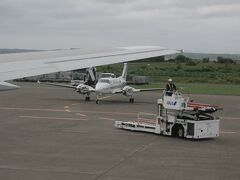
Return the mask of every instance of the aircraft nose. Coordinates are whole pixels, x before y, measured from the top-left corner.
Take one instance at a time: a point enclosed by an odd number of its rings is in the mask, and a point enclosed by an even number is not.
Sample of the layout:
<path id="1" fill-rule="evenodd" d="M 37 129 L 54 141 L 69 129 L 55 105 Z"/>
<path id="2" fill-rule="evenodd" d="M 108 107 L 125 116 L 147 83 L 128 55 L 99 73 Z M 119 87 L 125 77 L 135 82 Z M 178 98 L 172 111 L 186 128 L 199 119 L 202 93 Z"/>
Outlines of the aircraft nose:
<path id="1" fill-rule="evenodd" d="M 96 84 L 96 85 L 95 89 L 96 93 L 101 93 L 103 89 L 103 86 L 100 84 Z"/>

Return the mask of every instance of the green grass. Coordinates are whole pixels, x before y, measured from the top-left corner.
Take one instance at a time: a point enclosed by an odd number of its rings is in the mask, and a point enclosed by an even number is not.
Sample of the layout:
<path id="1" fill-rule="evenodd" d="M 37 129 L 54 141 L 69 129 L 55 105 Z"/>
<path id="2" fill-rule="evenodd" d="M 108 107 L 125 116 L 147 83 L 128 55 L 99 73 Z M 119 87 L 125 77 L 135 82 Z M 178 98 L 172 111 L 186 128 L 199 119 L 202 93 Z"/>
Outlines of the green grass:
<path id="1" fill-rule="evenodd" d="M 174 83 L 176 84 L 179 91 L 186 94 L 200 94 L 219 95 L 235 95 L 240 96 L 240 85 L 234 85 L 228 84 L 230 85 L 216 84 L 198 83 Z M 152 83 L 148 85 L 136 85 L 133 87 L 140 88 L 152 88 L 165 87 L 165 83 Z"/>
<path id="2" fill-rule="evenodd" d="M 149 77 L 150 82 L 150 86 L 138 86 L 144 88 L 150 88 L 165 87 L 165 83 L 169 79 L 167 78 L 172 78 L 178 87 L 185 87 L 180 91 L 184 93 L 199 94 L 205 94 L 228 95 L 240 95 L 240 63 L 232 64 L 221 64 L 212 62 L 206 63 L 197 62 L 195 66 L 190 66 L 184 63 L 179 64 L 166 62 L 137 62 L 135 63 L 129 63 L 128 71 L 130 75 L 138 75 L 145 76 Z M 110 65 L 98 67 L 97 70 L 100 72 L 112 72 L 118 75 L 121 75 L 123 66 L 122 64 L 113 64 L 115 65 Z M 158 83 L 163 81 L 164 83 Z M 131 81 L 131 78 L 128 79 Z"/>
<path id="3" fill-rule="evenodd" d="M 169 77 L 174 78 L 175 82 L 182 83 L 200 83 L 221 84 L 240 84 L 240 64 L 222 64 L 210 62 L 211 63 L 199 63 L 194 66 L 190 66 L 183 63 L 181 64 L 172 63 L 164 62 L 144 62 L 140 63 L 129 63 L 128 74 L 131 76 L 135 75 L 148 76 L 152 82 L 165 82 Z M 113 64 L 115 65 L 101 66 L 97 68 L 98 72 L 112 72 L 116 74 L 116 75 L 120 75 L 122 72 L 123 64 Z"/>

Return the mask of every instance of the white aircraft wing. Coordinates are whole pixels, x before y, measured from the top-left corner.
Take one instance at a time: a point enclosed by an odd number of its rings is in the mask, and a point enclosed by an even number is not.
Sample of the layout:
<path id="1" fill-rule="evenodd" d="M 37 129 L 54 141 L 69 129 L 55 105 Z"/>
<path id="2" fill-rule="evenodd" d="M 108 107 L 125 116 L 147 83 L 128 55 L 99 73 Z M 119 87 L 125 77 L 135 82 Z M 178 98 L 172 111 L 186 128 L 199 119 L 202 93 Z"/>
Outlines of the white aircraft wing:
<path id="1" fill-rule="evenodd" d="M 0 54 L 0 90 L 9 88 L 10 89 L 15 87 L 13 86 L 6 86 L 9 85 L 3 82 L 5 81 L 20 78 L 38 75 L 57 72 L 62 71 L 67 71 L 84 68 L 90 67 L 117 63 L 138 60 L 148 58 L 174 54 L 183 52 L 180 50 L 174 50 L 158 47 L 127 47 L 123 48 L 102 49 L 98 50 L 88 50 L 78 49 L 60 50 L 46 51 L 25 53 L 5 54 Z"/>
<path id="2" fill-rule="evenodd" d="M 151 88 L 141 89 L 137 89 L 133 87 L 129 86 L 125 86 L 124 88 L 114 93 L 119 93 L 130 94 L 138 92 L 151 91 L 156 91 L 163 90 L 166 88 Z"/>
<path id="3" fill-rule="evenodd" d="M 134 92 L 139 92 L 152 91 L 157 91 L 166 89 L 164 88 L 148 88 L 146 89 L 134 89 L 133 93 Z"/>
<path id="4" fill-rule="evenodd" d="M 68 84 L 58 83 L 43 83 L 47 85 L 48 85 L 61 87 L 74 89 L 81 94 L 87 94 L 85 93 L 95 92 L 95 88 L 92 87 L 84 84 L 80 84 L 77 86 L 73 86 Z"/>
<path id="5" fill-rule="evenodd" d="M 44 84 L 54 86 L 63 87 L 67 88 L 76 89 L 76 86 L 68 85 L 70 84 L 56 83 L 42 83 Z"/>

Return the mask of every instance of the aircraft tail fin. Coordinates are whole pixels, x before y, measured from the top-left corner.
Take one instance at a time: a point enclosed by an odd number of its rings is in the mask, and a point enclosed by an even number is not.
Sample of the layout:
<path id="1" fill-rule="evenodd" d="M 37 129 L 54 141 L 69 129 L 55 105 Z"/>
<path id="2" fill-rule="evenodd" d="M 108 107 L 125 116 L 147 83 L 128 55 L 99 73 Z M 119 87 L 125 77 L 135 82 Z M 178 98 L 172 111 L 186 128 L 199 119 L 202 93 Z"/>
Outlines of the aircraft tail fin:
<path id="1" fill-rule="evenodd" d="M 122 76 L 121 77 L 126 80 L 127 76 L 127 70 L 128 68 L 127 63 L 124 63 L 124 68 L 123 69 Z"/>
<path id="2" fill-rule="evenodd" d="M 87 69 L 87 74 L 84 84 L 87 85 L 94 87 L 96 84 L 96 68 L 95 67 L 91 67 Z"/>

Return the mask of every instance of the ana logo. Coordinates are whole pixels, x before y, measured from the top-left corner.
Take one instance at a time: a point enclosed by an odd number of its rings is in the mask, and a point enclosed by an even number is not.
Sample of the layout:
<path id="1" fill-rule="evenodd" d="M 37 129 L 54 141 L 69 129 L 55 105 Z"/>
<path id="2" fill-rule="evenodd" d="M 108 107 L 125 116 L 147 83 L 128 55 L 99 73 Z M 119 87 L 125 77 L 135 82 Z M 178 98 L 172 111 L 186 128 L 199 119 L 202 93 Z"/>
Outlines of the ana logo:
<path id="1" fill-rule="evenodd" d="M 167 101 L 167 105 L 175 106 L 177 103 L 177 101 Z"/>

